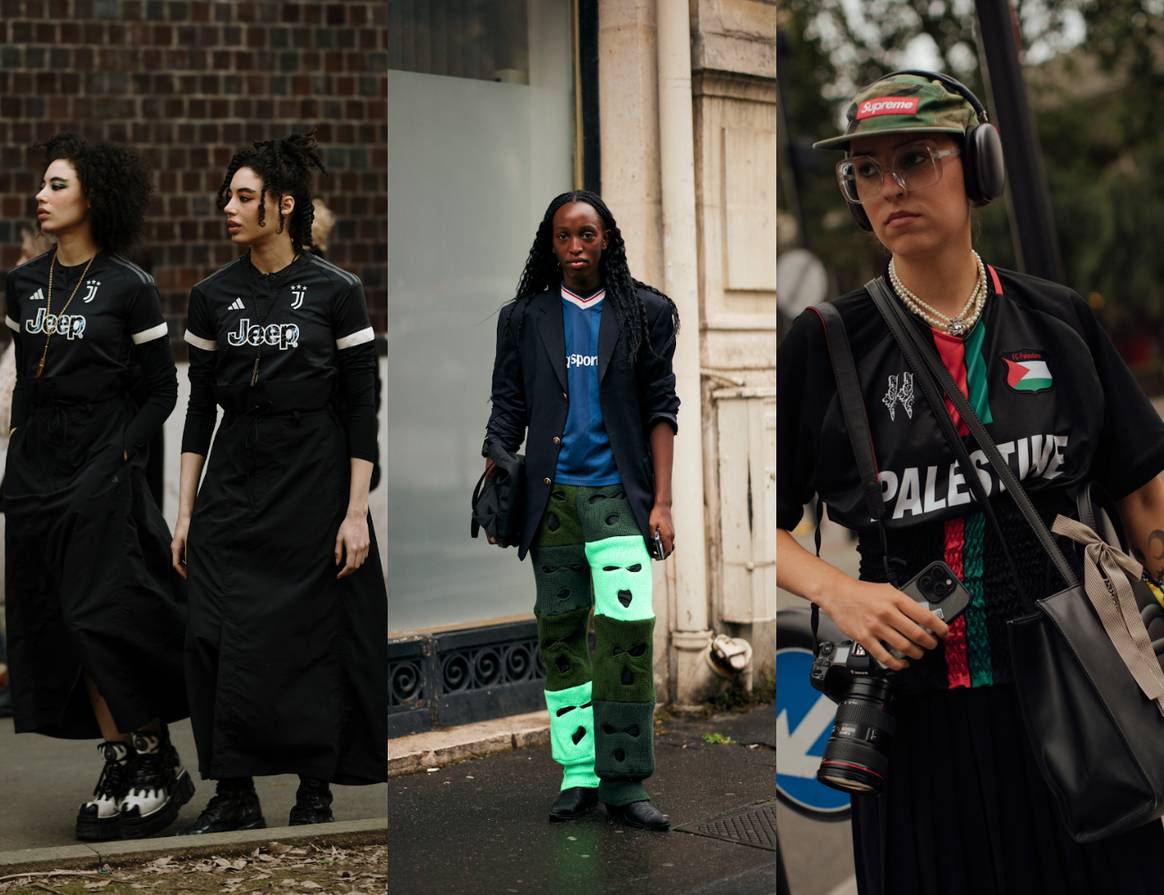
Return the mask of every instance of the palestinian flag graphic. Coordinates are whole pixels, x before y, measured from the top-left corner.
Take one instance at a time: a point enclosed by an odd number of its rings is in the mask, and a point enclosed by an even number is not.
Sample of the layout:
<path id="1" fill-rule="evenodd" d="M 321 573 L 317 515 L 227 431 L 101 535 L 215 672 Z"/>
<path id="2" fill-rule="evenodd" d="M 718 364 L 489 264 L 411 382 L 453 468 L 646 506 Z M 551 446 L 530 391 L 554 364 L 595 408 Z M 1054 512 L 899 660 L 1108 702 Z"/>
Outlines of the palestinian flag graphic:
<path id="1" fill-rule="evenodd" d="M 1053 384 L 1052 375 L 1042 353 L 1035 351 L 1020 351 L 1002 355 L 1007 367 L 1007 384 L 1016 391 L 1033 393 L 1050 389 Z"/>

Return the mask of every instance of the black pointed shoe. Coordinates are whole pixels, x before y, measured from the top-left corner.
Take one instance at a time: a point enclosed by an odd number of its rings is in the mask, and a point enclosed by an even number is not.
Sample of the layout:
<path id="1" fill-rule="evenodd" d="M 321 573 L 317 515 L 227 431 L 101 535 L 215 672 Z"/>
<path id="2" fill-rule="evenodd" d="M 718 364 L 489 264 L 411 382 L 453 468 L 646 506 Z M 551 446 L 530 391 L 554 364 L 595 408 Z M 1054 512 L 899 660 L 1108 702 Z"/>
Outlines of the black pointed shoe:
<path id="1" fill-rule="evenodd" d="M 666 832 L 671 830 L 669 819 L 648 800 L 642 800 L 619 806 L 606 804 L 606 811 L 612 818 L 630 827 L 659 832 Z"/>
<path id="2" fill-rule="evenodd" d="M 104 765 L 91 799 L 82 805 L 77 814 L 75 833 L 77 839 L 83 841 L 107 841 L 121 838 L 121 824 L 120 805 L 126 794 L 128 785 L 129 745 L 123 742 L 103 742 L 97 745 L 104 758 Z"/>
<path id="3" fill-rule="evenodd" d="M 193 825 L 183 831 L 181 835 L 197 835 L 238 830 L 263 829 L 266 825 L 253 784 L 249 780 L 240 786 L 239 781 L 219 781 L 216 795 L 212 798 Z"/>
<path id="4" fill-rule="evenodd" d="M 301 777 L 296 797 L 296 803 L 290 810 L 288 823 L 292 826 L 334 822 L 335 818 L 330 808 L 333 798 L 327 781 L 319 779 Z"/>
<path id="5" fill-rule="evenodd" d="M 598 804 L 598 798 L 597 789 L 584 787 L 572 787 L 561 791 L 550 809 L 549 822 L 563 822 L 573 820 L 590 813 Z"/>

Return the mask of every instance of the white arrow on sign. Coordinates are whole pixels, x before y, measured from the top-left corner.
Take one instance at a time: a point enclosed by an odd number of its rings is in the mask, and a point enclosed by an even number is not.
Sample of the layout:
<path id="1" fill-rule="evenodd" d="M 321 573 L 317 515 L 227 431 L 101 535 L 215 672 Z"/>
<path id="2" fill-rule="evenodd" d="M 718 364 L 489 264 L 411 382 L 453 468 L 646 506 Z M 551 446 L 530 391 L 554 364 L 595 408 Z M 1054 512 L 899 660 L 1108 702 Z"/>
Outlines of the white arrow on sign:
<path id="1" fill-rule="evenodd" d="M 793 732 L 789 732 L 787 709 L 778 714 L 776 721 L 777 769 L 779 774 L 814 779 L 820 758 L 809 754 L 809 750 L 822 734 L 834 722 L 836 707 L 828 698 L 821 695 Z"/>

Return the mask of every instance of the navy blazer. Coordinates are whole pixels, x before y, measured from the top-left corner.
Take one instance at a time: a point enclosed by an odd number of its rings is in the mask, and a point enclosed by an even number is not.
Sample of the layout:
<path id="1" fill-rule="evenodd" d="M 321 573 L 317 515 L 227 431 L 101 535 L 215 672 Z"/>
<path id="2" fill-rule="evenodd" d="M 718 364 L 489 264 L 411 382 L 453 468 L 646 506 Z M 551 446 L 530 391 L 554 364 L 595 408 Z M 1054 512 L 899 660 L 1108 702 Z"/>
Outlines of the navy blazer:
<path id="1" fill-rule="evenodd" d="M 492 382 L 492 407 L 482 452 L 487 458 L 494 447 L 514 454 L 525 437 L 524 521 L 518 556 L 523 559 L 533 541 L 552 490 L 569 401 L 566 368 L 562 299 L 557 288 L 506 305 L 499 314 L 496 351 Z M 639 288 L 637 292 L 646 309 L 650 345 L 643 341 L 636 361 L 631 362 L 610 296 L 603 303 L 599 332 L 598 365 L 601 410 L 622 484 L 640 530 L 649 540 L 648 521 L 654 501 L 654 473 L 648 434 L 656 421 L 666 420 L 677 433 L 678 400 L 672 366 L 676 337 L 672 305 L 658 294 Z"/>

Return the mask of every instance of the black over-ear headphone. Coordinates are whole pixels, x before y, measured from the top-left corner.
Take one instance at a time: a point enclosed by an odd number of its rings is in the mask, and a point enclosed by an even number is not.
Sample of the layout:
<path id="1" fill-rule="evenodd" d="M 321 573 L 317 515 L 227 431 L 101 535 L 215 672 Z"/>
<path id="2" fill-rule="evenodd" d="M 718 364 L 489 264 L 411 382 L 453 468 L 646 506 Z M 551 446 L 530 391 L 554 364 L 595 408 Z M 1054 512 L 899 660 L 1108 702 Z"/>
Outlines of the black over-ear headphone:
<path id="1" fill-rule="evenodd" d="M 994 126 L 989 123 L 987 111 L 980 101 L 969 88 L 956 79 L 943 73 L 911 69 L 892 72 L 877 80 L 884 80 L 897 75 L 913 75 L 937 81 L 964 98 L 974 110 L 980 123 L 972 126 L 965 132 L 962 151 L 964 180 L 967 196 L 977 206 L 985 205 L 1002 194 L 1005 186 L 1005 166 L 1000 137 Z M 852 215 L 862 229 L 870 231 L 874 228 L 862 206 L 849 204 Z"/>

